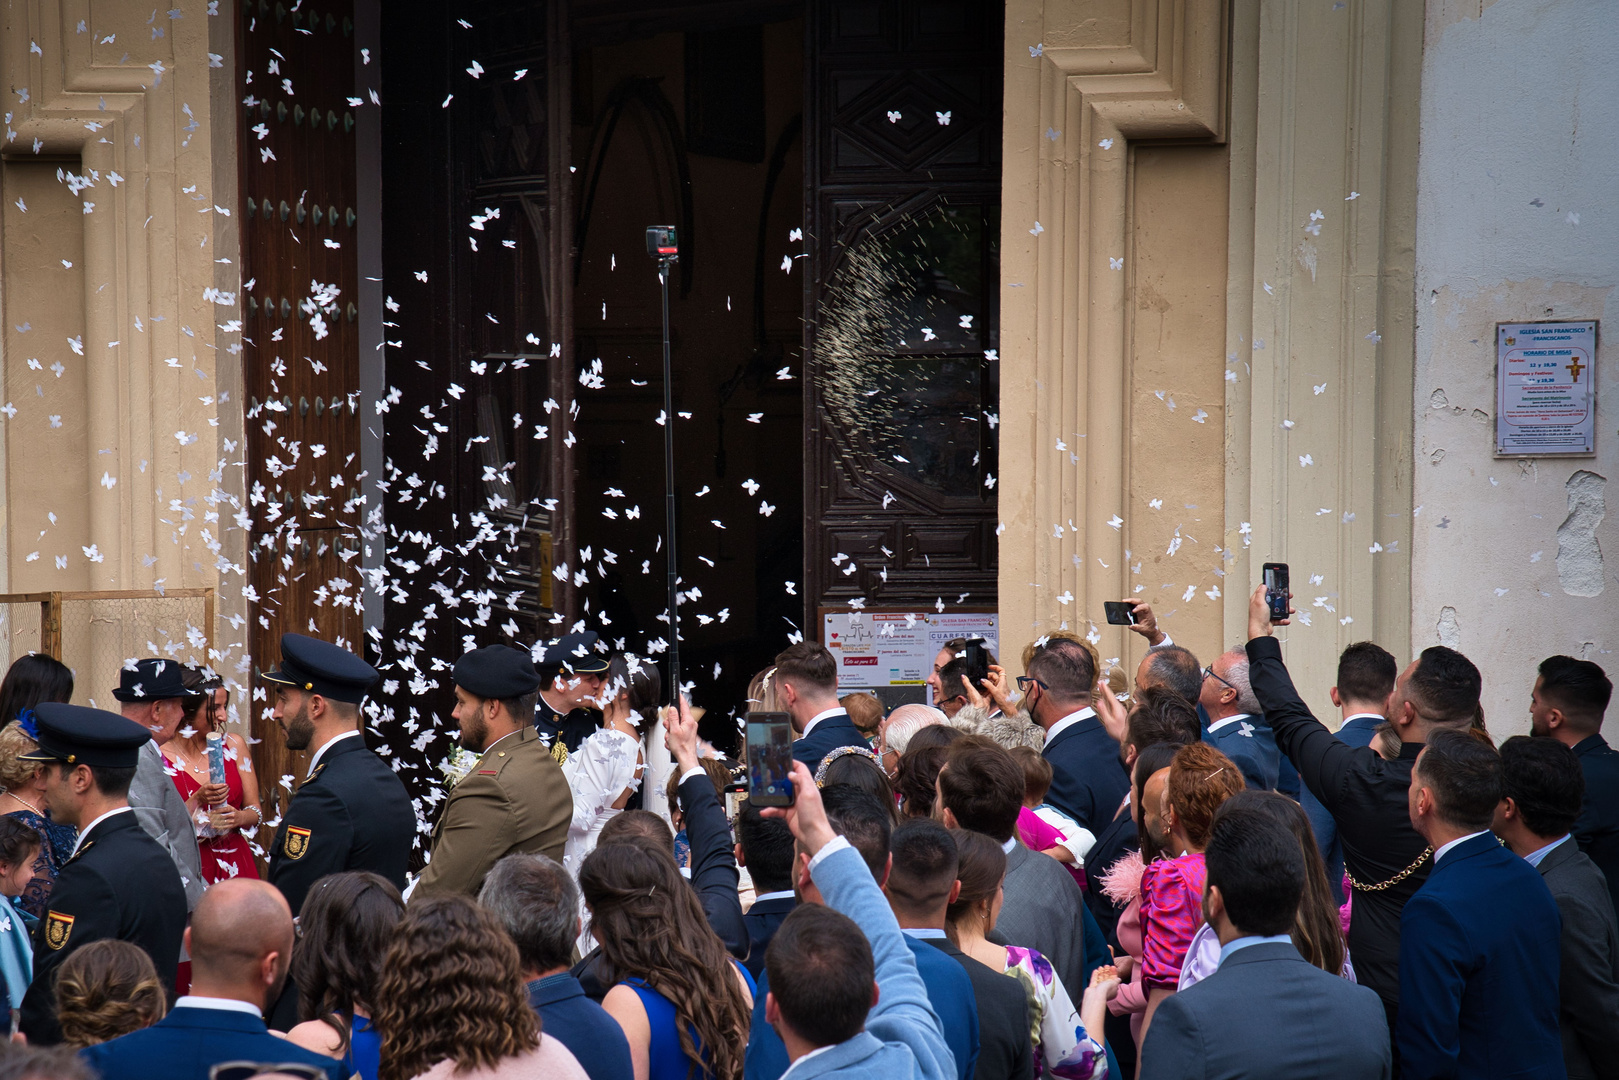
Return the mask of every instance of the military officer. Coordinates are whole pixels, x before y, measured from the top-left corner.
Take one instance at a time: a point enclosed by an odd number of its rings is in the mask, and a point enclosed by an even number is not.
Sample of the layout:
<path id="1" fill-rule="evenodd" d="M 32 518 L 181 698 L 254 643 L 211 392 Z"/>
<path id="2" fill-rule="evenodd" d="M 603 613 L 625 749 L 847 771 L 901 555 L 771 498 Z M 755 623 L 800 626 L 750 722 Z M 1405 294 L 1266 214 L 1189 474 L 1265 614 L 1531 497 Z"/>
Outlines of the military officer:
<path id="1" fill-rule="evenodd" d="M 379 673 L 348 650 L 315 638 L 289 633 L 281 637 L 281 667 L 261 676 L 274 687 L 274 719 L 282 727 L 288 750 L 315 749 L 305 778 L 288 805 L 269 852 L 268 880 L 279 888 L 296 916 L 316 879 L 344 870 L 370 870 L 404 888 L 417 820 L 404 785 L 390 766 L 365 747 L 359 705 Z"/>
<path id="2" fill-rule="evenodd" d="M 565 636 L 542 650 L 536 664 L 542 682 L 533 723 L 542 740 L 559 764 L 575 751 L 583 740 L 598 729 L 598 717 L 589 706 L 599 694 L 603 680 L 608 670 L 608 661 L 598 648 L 598 635 L 592 631 Z"/>
<path id="3" fill-rule="evenodd" d="M 55 977 L 64 959 L 77 949 L 96 940 L 115 939 L 131 942 L 147 952 L 166 988 L 173 992 L 187 914 L 186 893 L 171 855 L 144 830 L 128 802 L 128 791 L 136 770 L 141 748 L 152 736 L 143 726 L 106 711 L 56 703 L 42 703 L 33 707 L 38 724 L 38 750 L 20 757 L 48 763 L 44 796 L 54 822 L 79 827 L 77 844 L 59 872 L 47 909 L 34 934 L 34 976 L 20 1008 L 20 1028 L 32 1044 L 55 1044 L 61 1040 L 55 1002 Z"/>
<path id="4" fill-rule="evenodd" d="M 434 828 L 431 858 L 418 881 L 412 897 L 456 892 L 475 897 L 492 866 L 511 853 L 542 853 L 560 862 L 574 809 L 569 784 L 530 722 L 541 680 L 527 652 L 496 644 L 464 655 L 454 666 L 455 720 L 460 724 L 460 746 L 482 755 L 474 768 L 454 786 Z"/>

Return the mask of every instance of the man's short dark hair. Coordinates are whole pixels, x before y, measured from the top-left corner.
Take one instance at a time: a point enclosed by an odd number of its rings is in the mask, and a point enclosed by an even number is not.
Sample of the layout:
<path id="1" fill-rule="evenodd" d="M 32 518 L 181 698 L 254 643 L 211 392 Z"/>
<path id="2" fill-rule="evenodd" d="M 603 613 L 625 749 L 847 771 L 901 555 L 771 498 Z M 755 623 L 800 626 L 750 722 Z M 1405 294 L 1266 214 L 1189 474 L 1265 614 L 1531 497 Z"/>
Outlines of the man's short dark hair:
<path id="1" fill-rule="evenodd" d="M 1143 748 L 1158 743 L 1187 744 L 1200 740 L 1200 728 L 1195 707 L 1177 692 L 1166 686 L 1153 685 L 1135 694 L 1135 706 L 1128 717 L 1126 741 L 1140 752 Z"/>
<path id="2" fill-rule="evenodd" d="M 1501 756 L 1493 746 L 1464 731 L 1441 729 L 1430 734 L 1417 766 L 1421 784 L 1431 790 L 1435 800 L 1435 816 L 1452 827 L 1484 831 L 1492 826 L 1495 810 L 1505 794 Z"/>
<path id="3" fill-rule="evenodd" d="M 1147 672 L 1158 682 L 1192 704 L 1194 708 L 1200 697 L 1202 680 L 1202 668 L 1194 654 L 1179 645 L 1169 645 L 1149 650 Z"/>
<path id="4" fill-rule="evenodd" d="M 949 747 L 944 768 L 938 778 L 939 793 L 944 807 L 950 810 L 960 828 L 982 833 L 1003 844 L 1013 836 L 1021 807 L 1025 784 L 1023 770 L 1005 749 L 987 738 L 975 735 L 962 738 Z"/>
<path id="5" fill-rule="evenodd" d="M 855 1037 L 863 1028 L 872 1003 L 875 972 L 872 950 L 859 926 L 843 914 L 823 905 L 801 904 L 784 919 L 767 948 L 766 963 L 770 989 L 784 1021 L 797 1035 L 815 1047 L 835 1045 Z"/>
<path id="6" fill-rule="evenodd" d="M 1611 701 L 1613 686 L 1603 669 L 1593 662 L 1562 655 L 1548 657 L 1539 666 L 1540 696 L 1560 711 L 1581 730 L 1592 734 L 1600 729 L 1605 711 Z"/>
<path id="7" fill-rule="evenodd" d="M 957 658 L 944 665 L 939 672 L 941 700 L 951 700 L 958 697 L 966 698 L 967 694 L 967 682 L 968 672 L 965 660 Z"/>
<path id="8" fill-rule="evenodd" d="M 1398 665 L 1393 655 L 1374 642 L 1364 641 L 1351 644 L 1340 654 L 1336 683 L 1341 700 L 1359 703 L 1385 703 L 1392 692 L 1398 675 Z"/>
<path id="9" fill-rule="evenodd" d="M 1305 888 L 1305 866 L 1298 838 L 1268 813 L 1257 807 L 1243 805 L 1241 792 L 1217 809 L 1205 853 L 1207 887 L 1219 887 L 1228 918 L 1239 932 L 1252 935 L 1276 935 L 1290 932 Z"/>
<path id="10" fill-rule="evenodd" d="M 1086 699 L 1093 693 L 1097 679 L 1095 662 L 1090 652 L 1080 643 L 1060 638 L 1053 639 L 1044 647 L 1038 650 L 1028 664 L 1027 674 L 1041 682 L 1046 693 L 1056 701 L 1071 701 Z"/>
<path id="11" fill-rule="evenodd" d="M 1470 723 L 1478 714 L 1482 682 L 1481 676 L 1475 665 L 1459 652 L 1443 646 L 1434 646 L 1423 650 L 1409 679 L 1408 692 L 1421 717 L 1432 723 Z"/>
<path id="12" fill-rule="evenodd" d="M 815 642 L 802 642 L 791 645 L 775 657 L 775 681 L 792 681 L 796 686 L 835 694 L 837 687 L 836 662 L 826 648 Z"/>
<path id="13" fill-rule="evenodd" d="M 750 876 L 758 893 L 784 891 L 793 888 L 794 839 L 790 829 L 782 819 L 764 817 L 760 809 L 745 801 L 737 818 L 737 834 Z"/>
<path id="14" fill-rule="evenodd" d="M 1578 759 L 1571 749 L 1554 739 L 1517 736 L 1507 740 L 1500 749 L 1505 795 L 1513 799 L 1524 825 L 1538 837 L 1554 838 L 1569 834 L 1581 810 L 1585 794 L 1585 779 Z"/>
<path id="15" fill-rule="evenodd" d="M 577 889 L 569 872 L 560 864 L 546 856 L 534 853 L 511 854 L 498 861 L 486 877 L 478 895 L 478 903 L 496 917 L 515 943 L 525 972 L 539 973 L 569 966 L 578 933 L 579 905 Z"/>
<path id="16" fill-rule="evenodd" d="M 539 693 L 538 687 L 533 693 L 512 698 L 500 699 L 500 703 L 511 717 L 520 723 L 533 724 Z M 546 686 L 552 685 L 547 681 Z"/>
<path id="17" fill-rule="evenodd" d="M 829 824 L 834 832 L 845 837 L 860 854 L 876 882 L 882 885 L 887 870 L 893 824 L 891 813 L 872 793 L 851 784 L 831 784 L 821 790 L 822 800 Z"/>
<path id="18" fill-rule="evenodd" d="M 130 788 L 137 771 L 136 767 L 119 768 L 87 765 L 92 774 L 94 785 L 99 794 L 104 797 L 120 799 L 127 799 Z M 63 779 L 77 767 L 63 761 L 58 761 L 59 774 Z"/>
<path id="19" fill-rule="evenodd" d="M 902 823 L 892 834 L 893 863 L 887 889 L 892 904 L 897 911 L 920 916 L 943 911 L 956 878 L 959 862 L 957 847 L 948 830 L 942 824 L 927 818 L 915 818 Z"/>

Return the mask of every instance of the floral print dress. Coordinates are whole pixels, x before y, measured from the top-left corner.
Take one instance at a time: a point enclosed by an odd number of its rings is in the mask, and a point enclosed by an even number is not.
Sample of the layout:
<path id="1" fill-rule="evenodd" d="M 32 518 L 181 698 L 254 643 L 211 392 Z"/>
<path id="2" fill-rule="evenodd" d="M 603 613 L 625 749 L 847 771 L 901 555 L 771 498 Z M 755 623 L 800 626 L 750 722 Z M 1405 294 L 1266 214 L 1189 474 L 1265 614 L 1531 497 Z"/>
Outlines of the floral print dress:
<path id="1" fill-rule="evenodd" d="M 1023 985 L 1028 1001 L 1036 1075 L 1058 1076 L 1064 1080 L 1100 1080 L 1107 1076 L 1107 1058 L 1103 1046 L 1086 1032 L 1071 997 L 1047 959 L 1034 949 L 1010 946 L 1006 950 L 1006 974 L 1017 979 Z"/>

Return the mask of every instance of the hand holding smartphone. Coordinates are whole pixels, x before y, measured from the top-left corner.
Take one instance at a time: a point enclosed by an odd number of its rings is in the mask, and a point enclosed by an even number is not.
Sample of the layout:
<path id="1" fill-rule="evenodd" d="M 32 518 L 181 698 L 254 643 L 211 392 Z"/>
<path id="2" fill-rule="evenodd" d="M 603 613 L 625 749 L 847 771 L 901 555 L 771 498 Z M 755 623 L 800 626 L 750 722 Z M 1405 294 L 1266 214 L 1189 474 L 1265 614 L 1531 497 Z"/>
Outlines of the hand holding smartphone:
<path id="1" fill-rule="evenodd" d="M 748 774 L 748 797 L 750 804 L 759 807 L 790 807 L 795 803 L 795 793 L 791 777 L 794 761 L 792 754 L 793 734 L 788 714 L 784 712 L 749 712 L 747 719 L 746 731 Z"/>
<path id="2" fill-rule="evenodd" d="M 1127 626 L 1136 624 L 1133 606 L 1127 602 L 1109 601 L 1104 601 L 1104 607 L 1106 622 L 1111 625 L 1120 625 Z"/>

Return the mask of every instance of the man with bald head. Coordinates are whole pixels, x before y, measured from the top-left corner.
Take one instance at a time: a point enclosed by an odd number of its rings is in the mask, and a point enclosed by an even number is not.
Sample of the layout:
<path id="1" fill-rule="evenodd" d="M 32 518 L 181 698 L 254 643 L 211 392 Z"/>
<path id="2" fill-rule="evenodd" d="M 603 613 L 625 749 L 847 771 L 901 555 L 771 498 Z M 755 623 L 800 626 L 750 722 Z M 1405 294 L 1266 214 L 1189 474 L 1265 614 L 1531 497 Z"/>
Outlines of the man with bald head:
<path id="1" fill-rule="evenodd" d="M 260 880 L 238 878 L 222 881 L 208 890 L 196 908 L 184 940 L 193 962 L 190 993 L 179 998 L 167 1016 L 156 1025 L 81 1051 L 83 1058 L 103 1076 L 131 1080 L 207 1080 L 212 1067 L 223 1062 L 298 1063 L 322 1069 L 331 1080 L 343 1080 L 350 1072 L 338 1060 L 314 1053 L 269 1033 L 261 1014 L 279 995 L 287 976 L 295 935 L 291 911 L 279 890 Z"/>

